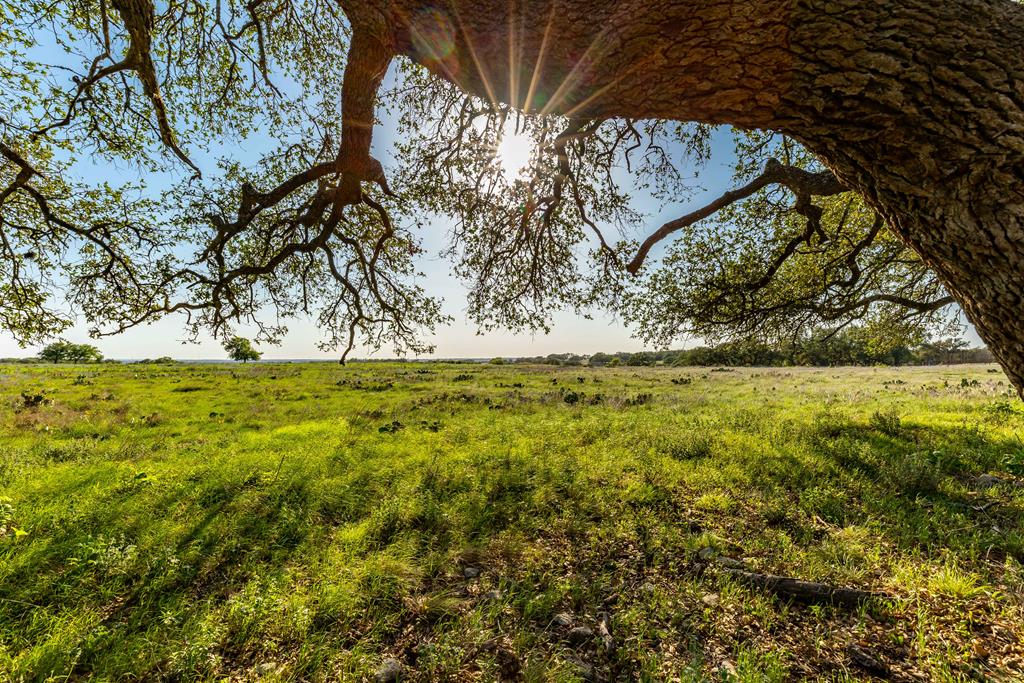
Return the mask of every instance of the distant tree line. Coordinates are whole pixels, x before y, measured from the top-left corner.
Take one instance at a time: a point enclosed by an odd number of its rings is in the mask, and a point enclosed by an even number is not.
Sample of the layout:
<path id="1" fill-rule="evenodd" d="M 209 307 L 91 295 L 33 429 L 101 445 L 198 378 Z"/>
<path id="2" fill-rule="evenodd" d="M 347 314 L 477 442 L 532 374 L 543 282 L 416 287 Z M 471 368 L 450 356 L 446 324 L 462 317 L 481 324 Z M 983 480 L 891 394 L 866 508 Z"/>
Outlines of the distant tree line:
<path id="1" fill-rule="evenodd" d="M 758 340 L 741 340 L 689 349 L 585 354 L 566 353 L 527 357 L 492 358 L 489 363 L 500 365 L 509 363 L 607 367 L 624 366 L 807 366 L 928 365 L 996 362 L 993 356 L 986 348 L 972 348 L 960 337 L 941 338 L 913 343 L 904 338 L 893 341 L 876 334 L 868 334 L 860 327 L 834 334 L 816 334 L 803 339 L 772 343 Z M 103 354 L 94 346 L 60 340 L 45 347 L 35 358 L 15 359 L 0 359 L 0 362 L 104 363 Z M 261 354 L 245 338 L 233 337 L 224 342 L 224 348 L 233 360 L 244 362 L 259 360 Z M 137 363 L 172 364 L 175 360 L 166 356 Z M 446 359 L 447 363 L 479 363 L 479 359 Z M 366 359 L 362 362 L 401 362 L 405 359 L 383 359 Z"/>
<path id="2" fill-rule="evenodd" d="M 570 353 L 518 358 L 514 363 L 580 366 L 648 366 L 661 365 L 682 367 L 689 366 L 807 366 L 926 365 L 995 362 L 991 352 L 983 348 L 969 348 L 964 340 L 955 338 L 922 342 L 913 346 L 905 344 L 879 344 L 878 340 L 853 333 L 836 334 L 830 337 L 818 336 L 803 340 L 780 343 L 768 343 L 751 340 L 737 341 L 688 349 L 634 352 L 598 353 L 589 356 Z"/>

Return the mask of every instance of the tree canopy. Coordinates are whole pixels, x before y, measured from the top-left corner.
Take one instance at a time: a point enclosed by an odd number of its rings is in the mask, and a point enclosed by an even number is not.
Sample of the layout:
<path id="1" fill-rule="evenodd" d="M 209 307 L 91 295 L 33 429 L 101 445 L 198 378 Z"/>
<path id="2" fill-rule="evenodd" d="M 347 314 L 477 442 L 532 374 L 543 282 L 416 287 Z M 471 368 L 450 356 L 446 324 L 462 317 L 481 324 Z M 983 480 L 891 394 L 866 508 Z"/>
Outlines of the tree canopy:
<path id="1" fill-rule="evenodd" d="M 802 339 L 822 329 L 837 332 L 858 320 L 901 340 L 945 333 L 956 321 L 955 300 L 935 271 L 890 221 L 789 133 L 734 128 L 735 188 L 698 210 L 655 229 L 630 199 L 640 191 L 668 204 L 694 193 L 720 120 L 748 125 L 748 116 L 699 115 L 696 123 L 647 115 L 632 118 L 585 107 L 579 97 L 523 83 L 524 97 L 475 93 L 466 74 L 467 34 L 446 10 L 422 9 L 403 28 L 408 44 L 388 50 L 411 57 L 397 62 L 378 93 L 393 54 L 383 55 L 362 4 L 329 0 L 173 0 L 155 5 L 147 0 L 81 0 L 65 3 L 0 0 L 0 43 L 10 46 L 0 63 L 0 325 L 27 343 L 65 331 L 80 310 L 97 336 L 116 332 L 179 313 L 191 335 L 205 330 L 230 339 L 237 325 L 255 325 L 258 341 L 277 342 L 294 316 L 312 316 L 324 332 L 323 345 L 346 354 L 358 343 L 416 353 L 431 349 L 425 337 L 447 319 L 417 274 L 422 232 L 434 214 L 451 221 L 446 256 L 469 289 L 468 315 L 482 328 L 546 329 L 556 309 L 608 309 L 634 324 L 645 340 L 662 345 L 687 334 L 710 339 Z M 524 172 L 510 175 L 497 154 L 503 137 L 515 133 L 533 140 L 532 158 Z M 368 155 L 374 110 L 397 122 L 396 139 L 384 166 Z M 132 169 L 123 184 L 89 182 L 95 163 Z M 257 163 L 247 164 L 235 148 L 249 143 L 263 151 Z M 148 177 L 161 178 L 160 190 L 149 189 Z M 515 46 L 516 31 L 497 37 Z"/>
<path id="2" fill-rule="evenodd" d="M 241 362 L 246 362 L 259 360 L 263 354 L 254 348 L 249 340 L 238 336 L 234 336 L 224 341 L 223 347 L 228 354 L 230 359 Z"/>
<path id="3" fill-rule="evenodd" d="M 98 362 L 103 360 L 103 356 L 97 347 L 87 344 L 76 344 L 63 340 L 59 340 L 44 347 L 38 354 L 39 359 L 46 362 L 59 363 L 63 362 L 80 363 Z"/>

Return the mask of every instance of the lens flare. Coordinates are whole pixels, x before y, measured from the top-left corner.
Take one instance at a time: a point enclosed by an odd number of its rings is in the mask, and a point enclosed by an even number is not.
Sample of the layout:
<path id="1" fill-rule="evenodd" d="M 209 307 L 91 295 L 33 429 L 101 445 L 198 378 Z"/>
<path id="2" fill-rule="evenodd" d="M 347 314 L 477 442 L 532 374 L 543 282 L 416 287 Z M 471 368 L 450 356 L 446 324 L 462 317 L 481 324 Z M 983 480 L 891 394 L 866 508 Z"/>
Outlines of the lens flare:
<path id="1" fill-rule="evenodd" d="M 445 14 L 435 9 L 431 8 L 418 12 L 411 23 L 411 36 L 414 48 L 422 59 L 444 62 L 454 52 L 455 42 L 455 32 L 451 21 Z"/>

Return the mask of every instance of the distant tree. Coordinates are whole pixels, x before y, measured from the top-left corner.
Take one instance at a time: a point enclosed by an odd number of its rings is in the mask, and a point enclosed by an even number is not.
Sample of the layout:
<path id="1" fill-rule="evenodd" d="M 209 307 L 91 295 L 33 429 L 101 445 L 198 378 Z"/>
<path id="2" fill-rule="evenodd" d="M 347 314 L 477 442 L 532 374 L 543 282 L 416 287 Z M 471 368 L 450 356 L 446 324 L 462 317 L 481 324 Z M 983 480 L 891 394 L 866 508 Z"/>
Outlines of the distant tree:
<path id="1" fill-rule="evenodd" d="M 103 356 L 97 347 L 87 344 L 74 344 L 64 340 L 59 340 L 48 345 L 37 355 L 40 360 L 54 363 L 69 362 L 81 363 L 98 362 L 103 361 Z"/>
<path id="2" fill-rule="evenodd" d="M 97 347 L 87 344 L 70 344 L 68 350 L 68 362 L 82 363 L 99 362 L 103 360 L 103 356 Z"/>
<path id="3" fill-rule="evenodd" d="M 649 366 L 654 364 L 650 354 L 643 352 L 639 352 L 631 355 L 629 357 L 624 363 L 628 366 Z"/>
<path id="4" fill-rule="evenodd" d="M 918 352 L 920 362 L 927 365 L 948 364 L 956 361 L 968 347 L 966 341 L 960 338 L 941 338 L 922 345 Z"/>
<path id="5" fill-rule="evenodd" d="M 238 336 L 234 336 L 224 342 L 223 346 L 232 360 L 243 362 L 259 360 L 262 354 L 254 348 L 249 340 Z"/>
<path id="6" fill-rule="evenodd" d="M 55 363 L 65 362 L 69 359 L 70 350 L 73 345 L 69 342 L 62 340 L 47 345 L 38 355 L 40 360 Z"/>
<path id="7" fill-rule="evenodd" d="M 503 365 L 506 363 L 505 362 L 504 358 L 500 357 L 495 357 L 490 360 L 489 363 L 493 365 Z"/>

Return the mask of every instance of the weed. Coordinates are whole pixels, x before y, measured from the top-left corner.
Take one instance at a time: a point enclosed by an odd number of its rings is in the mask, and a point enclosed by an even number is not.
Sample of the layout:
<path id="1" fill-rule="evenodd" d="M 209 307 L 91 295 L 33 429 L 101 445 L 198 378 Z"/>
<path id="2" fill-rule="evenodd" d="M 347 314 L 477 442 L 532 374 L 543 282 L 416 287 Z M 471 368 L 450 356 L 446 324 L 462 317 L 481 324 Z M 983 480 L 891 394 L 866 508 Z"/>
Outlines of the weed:
<path id="1" fill-rule="evenodd" d="M 1016 409 L 1015 405 L 1006 400 L 1001 400 L 992 403 L 985 406 L 984 409 L 991 422 L 998 424 L 1004 424 L 1012 418 L 1020 414 Z"/>
<path id="2" fill-rule="evenodd" d="M 888 436 L 895 438 L 900 436 L 902 432 L 902 422 L 899 414 L 892 410 L 886 411 L 876 411 L 871 415 L 870 424 L 872 428 Z"/>
<path id="3" fill-rule="evenodd" d="M 1003 454 L 1000 460 L 1000 464 L 1005 471 L 1017 476 L 1024 476 L 1024 447 L 1011 452 Z"/>
<path id="4" fill-rule="evenodd" d="M 941 453 L 916 451 L 903 454 L 892 454 L 884 463 L 882 469 L 883 475 L 892 489 L 908 496 L 925 495 L 931 494 L 936 492 L 942 479 L 942 473 L 938 463 Z"/>
<path id="5" fill-rule="evenodd" d="M 37 408 L 41 406 L 50 404 L 53 401 L 47 397 L 44 392 L 33 393 L 22 391 L 20 397 L 19 409 L 24 410 L 29 410 Z"/>

